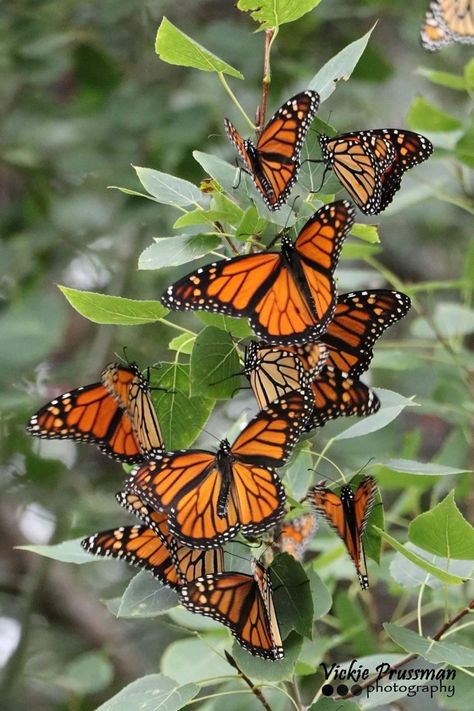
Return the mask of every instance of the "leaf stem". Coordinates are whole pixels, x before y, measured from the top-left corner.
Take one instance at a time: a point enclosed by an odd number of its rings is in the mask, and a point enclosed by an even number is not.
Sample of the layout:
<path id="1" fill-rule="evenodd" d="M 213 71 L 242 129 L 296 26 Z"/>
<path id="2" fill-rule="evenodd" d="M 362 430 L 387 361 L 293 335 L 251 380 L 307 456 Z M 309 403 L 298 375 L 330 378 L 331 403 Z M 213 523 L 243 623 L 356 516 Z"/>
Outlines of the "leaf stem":
<path id="1" fill-rule="evenodd" d="M 241 113 L 246 121 L 254 132 L 255 126 L 243 108 L 235 95 L 232 91 L 224 76 L 222 72 L 220 72 L 217 74 L 225 90 Z"/>
<path id="2" fill-rule="evenodd" d="M 249 687 L 252 692 L 256 697 L 266 711 L 272 711 L 270 705 L 265 697 L 262 692 L 240 668 L 235 660 L 230 653 L 225 650 L 225 656 L 229 664 L 237 671 L 238 675 Z"/>
<path id="3" fill-rule="evenodd" d="M 165 318 L 161 318 L 157 321 L 164 324 L 167 326 L 174 328 L 179 331 L 183 333 L 186 333 L 195 337 L 196 337 L 197 334 L 192 331 L 191 330 L 169 321 L 168 322 Z"/>
<path id="4" fill-rule="evenodd" d="M 270 53 L 273 42 L 278 33 L 278 28 L 265 30 L 264 60 L 263 65 L 262 94 L 261 103 L 256 112 L 256 132 L 258 138 L 264 129 L 268 96 L 271 80 L 271 76 Z"/>

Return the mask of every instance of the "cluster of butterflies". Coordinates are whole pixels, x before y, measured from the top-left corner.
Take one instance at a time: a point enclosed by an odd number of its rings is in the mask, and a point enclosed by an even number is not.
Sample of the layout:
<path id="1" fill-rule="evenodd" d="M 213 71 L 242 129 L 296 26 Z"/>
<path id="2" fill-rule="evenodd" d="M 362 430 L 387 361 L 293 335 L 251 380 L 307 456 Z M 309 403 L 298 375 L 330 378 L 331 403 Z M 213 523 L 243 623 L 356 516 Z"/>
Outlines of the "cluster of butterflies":
<path id="1" fill-rule="evenodd" d="M 260 409 L 232 443 L 224 438 L 216 451 L 195 449 L 167 452 L 151 397 L 150 381 L 134 363 L 107 365 L 99 381 L 64 394 L 43 406 L 28 422 L 28 433 L 46 439 L 64 438 L 93 443 L 113 459 L 136 466 L 117 495 L 118 503 L 138 518 L 140 523 L 97 533 L 83 540 L 84 548 L 94 554 L 119 558 L 148 570 L 165 585 L 176 589 L 183 607 L 226 624 L 241 645 L 255 655 L 274 660 L 284 656 L 269 573 L 258 559 L 251 562 L 251 575 L 224 569 L 225 545 L 238 535 L 253 539 L 274 528 L 277 547 L 301 561 L 316 529 L 316 515 L 322 515 L 345 543 L 364 590 L 369 586 L 362 540 L 378 489 L 373 478 L 365 477 L 356 488 L 344 485 L 337 494 L 321 482 L 308 491 L 302 503 L 309 503 L 312 511 L 286 521 L 286 491 L 276 470 L 284 466 L 302 435 L 340 416 L 373 414 L 381 406 L 376 394 L 359 379 L 372 361 L 374 344 L 384 331 L 408 312 L 411 300 L 400 292 L 382 289 L 337 295 L 334 274 L 342 246 L 354 223 L 355 207 L 345 199 L 322 206 L 303 226 L 294 242 L 284 230 L 279 251 L 268 250 L 221 260 L 197 269 L 170 286 L 162 296 L 163 305 L 175 310 L 209 310 L 224 315 L 247 318 L 258 339 L 248 342 L 242 355 L 243 367 Z M 373 215 L 384 209 L 398 189 L 404 172 L 429 156 L 433 147 L 425 137 L 400 129 L 380 129 L 319 138 L 325 167 L 332 169 L 362 211 Z M 276 210 L 285 202 L 298 174 L 302 146 L 319 103 L 318 93 L 306 90 L 286 102 L 265 127 L 256 144 L 243 140 L 227 120 L 226 129 L 269 209 Z"/>

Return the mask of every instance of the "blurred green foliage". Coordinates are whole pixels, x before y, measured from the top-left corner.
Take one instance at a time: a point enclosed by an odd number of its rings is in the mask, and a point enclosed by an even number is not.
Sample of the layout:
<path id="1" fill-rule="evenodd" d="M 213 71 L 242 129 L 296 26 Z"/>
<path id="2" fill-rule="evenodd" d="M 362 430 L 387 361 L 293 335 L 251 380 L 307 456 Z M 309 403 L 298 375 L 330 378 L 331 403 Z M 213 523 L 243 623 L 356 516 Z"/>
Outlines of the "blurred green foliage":
<path id="1" fill-rule="evenodd" d="M 225 218 L 243 243 L 251 233 L 270 234 L 264 211 L 230 201 L 234 179 L 233 152 L 223 133 L 222 116 L 241 119 L 215 74 L 161 62 L 153 51 L 157 27 L 165 15 L 170 23 L 246 77 L 226 79 L 251 117 L 259 99 L 264 39 L 253 20 L 229 3 L 201 0 L 183 4 L 145 1 L 22 0 L 4 6 L 0 25 L 1 100 L 3 119 L 0 127 L 1 279 L 0 405 L 2 433 L 0 528 L 3 537 L 0 600 L 2 699 L 6 709 L 90 709 L 155 708 L 162 695 L 165 709 L 180 708 L 199 694 L 230 694 L 200 702 L 203 709 L 234 708 L 261 708 L 255 696 L 229 693 L 246 689 L 222 655 L 230 640 L 223 627 L 175 607 L 175 597 L 143 572 L 135 577 L 119 563 L 74 566 L 41 558 L 12 546 L 65 541 L 126 522 L 113 497 L 124 479 L 121 468 L 86 446 L 28 440 L 23 425 L 38 405 L 69 388 L 95 380 L 102 366 L 126 345 L 128 357 L 146 365 L 161 362 L 152 384 L 168 389 L 178 382 L 172 405 L 163 390 L 153 392 L 168 447 L 190 446 L 218 400 L 233 396 L 236 357 L 233 338 L 249 335 L 247 324 L 212 314 L 172 316 L 184 334 L 160 321 L 167 313 L 156 300 L 166 285 L 219 245 L 204 226 Z M 379 344 L 371 371 L 372 384 L 382 387 L 383 410 L 368 421 L 330 423 L 319 433 L 312 448 L 330 457 L 349 475 L 368 462 L 382 490 L 386 519 L 380 567 L 369 561 L 373 592 L 362 596 L 341 544 L 326 529 L 318 532 L 311 547 L 318 556 L 308 569 L 287 570 L 280 557 L 271 570 L 288 584 L 277 607 L 287 638 L 285 660 L 271 665 L 233 647 L 238 666 L 255 682 L 288 680 L 284 687 L 264 689 L 273 710 L 289 708 L 285 691 L 315 708 L 356 708 L 347 702 L 332 703 L 318 695 L 323 679 L 319 663 L 373 655 L 367 665 L 401 658 L 400 650 L 417 651 L 431 661 L 470 666 L 473 662 L 458 650 L 473 644 L 467 628 L 439 650 L 405 627 L 416 621 L 417 595 L 423 633 L 429 637 L 442 625 L 444 608 L 452 615 L 467 603 L 470 585 L 455 585 L 473 573 L 470 560 L 456 560 L 472 530 L 458 511 L 451 494 L 469 521 L 474 508 L 467 472 L 473 468 L 472 358 L 474 259 L 472 239 L 473 189 L 473 126 L 471 110 L 474 65 L 465 47 L 454 46 L 432 57 L 420 50 L 418 34 L 426 3 L 407 4 L 401 0 L 326 1 L 297 21 L 281 25 L 272 53 L 271 109 L 309 83 L 324 63 L 379 22 L 354 73 L 321 107 L 313 128 L 345 130 L 405 125 L 428 134 L 437 149 L 429 164 L 404 177 L 404 188 L 374 226 L 357 225 L 339 268 L 340 291 L 393 284 L 413 297 L 413 315 Z M 334 477 L 334 469 L 321 457 L 312 457 L 305 442 L 292 461 L 288 478 L 295 499 L 309 460 L 322 476 Z M 249 400 L 219 402 L 205 429 L 218 437 L 237 423 Z M 203 397 L 204 366 L 198 348 L 214 346 L 216 379 L 209 379 L 210 397 Z M 302 618 L 294 625 L 291 580 L 314 593 L 303 597 Z M 224 189 L 211 206 L 197 186 L 208 173 Z M 173 174 L 186 195 L 179 203 L 164 194 Z M 78 542 L 53 550 L 53 559 L 74 561 Z M 366 551 L 376 560 L 382 541 L 373 527 Z M 305 189 L 319 183 L 321 174 L 306 168 L 300 176 Z M 445 558 L 447 541 L 430 542 L 430 530 L 448 531 L 450 558 Z M 308 152 L 317 155 L 315 133 L 309 133 Z M 72 309 L 54 284 L 64 284 L 67 299 L 87 320 Z M 288 212 L 274 214 L 275 224 L 285 224 Z M 328 194 L 339 189 L 331 178 L 324 187 Z M 179 257 L 169 245 L 181 235 Z M 211 436 L 204 432 L 198 443 L 209 446 Z M 299 637 L 312 627 L 313 639 Z M 151 201 L 133 194 L 145 190 Z M 382 531 L 383 519 L 372 521 Z"/>

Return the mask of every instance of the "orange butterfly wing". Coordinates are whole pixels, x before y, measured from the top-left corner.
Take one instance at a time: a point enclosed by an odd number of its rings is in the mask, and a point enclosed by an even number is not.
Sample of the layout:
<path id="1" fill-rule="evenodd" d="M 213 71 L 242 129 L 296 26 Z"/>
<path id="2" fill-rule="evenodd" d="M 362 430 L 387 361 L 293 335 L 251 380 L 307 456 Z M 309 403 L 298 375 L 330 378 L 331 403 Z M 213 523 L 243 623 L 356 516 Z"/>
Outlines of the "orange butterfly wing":
<path id="1" fill-rule="evenodd" d="M 470 0 L 433 0 L 427 10 L 421 32 L 422 46 L 429 51 L 435 51 L 454 42 L 474 44 L 474 3 Z"/>
<path id="2" fill-rule="evenodd" d="M 267 124 L 260 135 L 256 145 L 250 140 L 243 140 L 238 132 L 229 120 L 225 119 L 225 128 L 230 139 L 238 151 L 247 170 L 269 209 L 277 211 L 284 203 L 296 180 L 300 165 L 300 154 L 307 132 L 319 106 L 319 95 L 314 91 L 305 91 L 289 99 L 276 113 Z"/>
<path id="3" fill-rule="evenodd" d="M 254 655 L 273 660 L 282 658 L 284 655 L 271 595 L 271 586 L 266 572 L 260 564 L 255 564 L 253 576 L 237 573 L 224 573 L 204 576 L 183 586 L 180 595 L 180 600 L 184 606 L 192 612 L 213 618 L 228 627 L 241 646 Z"/>
<path id="4" fill-rule="evenodd" d="M 38 437 L 48 439 L 68 439 L 96 444 L 100 450 L 110 457 L 129 464 L 143 461 L 143 454 L 128 413 L 121 408 L 102 383 L 95 383 L 66 393 L 51 401 L 30 418 L 26 432 Z"/>
<path id="5" fill-rule="evenodd" d="M 349 378 L 339 371 L 328 366 L 315 380 L 311 385 L 314 408 L 307 425 L 308 430 L 322 426 L 329 420 L 342 416 L 368 416 L 378 411 L 380 407 L 380 402 L 376 394 L 357 378 Z"/>
<path id="6" fill-rule="evenodd" d="M 277 538 L 277 544 L 280 551 L 288 553 L 293 556 L 296 560 L 302 561 L 305 553 L 318 527 L 316 517 L 311 513 L 307 513 L 297 517 L 283 522 L 280 526 L 280 532 Z"/>

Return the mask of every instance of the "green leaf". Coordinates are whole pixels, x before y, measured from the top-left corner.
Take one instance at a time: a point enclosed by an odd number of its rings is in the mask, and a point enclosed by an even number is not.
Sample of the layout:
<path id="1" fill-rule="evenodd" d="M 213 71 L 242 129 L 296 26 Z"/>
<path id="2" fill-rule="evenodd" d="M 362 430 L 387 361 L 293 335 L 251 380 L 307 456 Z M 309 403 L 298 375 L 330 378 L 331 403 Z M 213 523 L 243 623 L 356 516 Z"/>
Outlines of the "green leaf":
<path id="1" fill-rule="evenodd" d="M 445 583 L 453 585 L 461 584 L 466 581 L 464 578 L 447 572 L 431 564 L 400 543 L 386 532 L 374 526 L 374 527 L 382 538 L 392 547 L 413 563 L 440 580 Z"/>
<path id="2" fill-rule="evenodd" d="M 352 241 L 346 241 L 343 246 L 341 257 L 341 259 L 352 259 L 350 260 L 359 259 L 370 259 L 383 251 L 381 246 L 367 243 L 356 243 Z"/>
<path id="3" fill-rule="evenodd" d="M 412 335 L 418 338 L 423 338 L 438 339 L 437 331 L 442 336 L 447 338 L 466 335 L 474 332 L 474 310 L 463 305 L 454 303 L 438 302 L 432 318 L 435 330 L 430 322 L 422 318 L 418 318 L 412 323 L 411 330 Z"/>
<path id="4" fill-rule="evenodd" d="M 186 638 L 174 642 L 167 647 L 161 660 L 161 669 L 164 674 L 173 674 L 177 681 L 183 684 L 191 682 L 196 682 L 211 677 L 227 677 L 233 673 L 232 668 L 224 658 L 224 649 L 229 647 L 229 636 L 224 626 L 220 625 L 218 634 L 202 633 L 202 639 L 194 639 Z M 219 683 L 218 680 L 213 680 L 213 684 Z M 202 617 L 195 614 L 194 618 Z"/>
<path id="5" fill-rule="evenodd" d="M 435 462 L 429 463 L 403 459 L 391 459 L 380 463 L 394 471 L 418 475 L 430 475 L 443 476 L 463 473 L 470 470 L 463 468 L 460 469 L 439 464 Z"/>
<path id="6" fill-rule="evenodd" d="M 120 692 L 98 707 L 96 711 L 120 711 L 136 709 L 142 711 L 177 711 L 185 706 L 199 693 L 200 687 L 191 683 L 180 685 L 172 679 L 161 674 L 150 674 L 139 679 L 126 686 Z"/>
<path id="7" fill-rule="evenodd" d="M 314 568 L 310 567 L 307 574 L 309 579 L 314 603 L 314 613 L 313 618 L 316 620 L 323 618 L 331 609 L 332 605 L 332 597 L 330 592 Z"/>
<path id="8" fill-rule="evenodd" d="M 196 336 L 191 334 L 183 333 L 178 336 L 172 339 L 169 344 L 169 348 L 176 351 L 187 355 L 191 354 Z"/>
<path id="9" fill-rule="evenodd" d="M 165 16 L 164 16 L 157 32 L 155 50 L 162 61 L 175 65 L 195 68 L 208 72 L 225 73 L 236 78 L 243 79 L 243 75 L 237 70 L 227 63 L 216 56 L 172 24 Z"/>
<path id="10" fill-rule="evenodd" d="M 236 7 L 243 12 L 250 12 L 252 19 L 260 25 L 259 30 L 277 28 L 283 24 L 295 21 L 319 5 L 322 0 L 298 0 L 298 2 L 288 2 L 288 0 L 239 0 Z"/>
<path id="11" fill-rule="evenodd" d="M 257 209 L 253 206 L 246 210 L 240 222 L 236 228 L 235 238 L 240 241 L 245 241 L 251 236 L 255 236 L 261 234 L 267 225 L 267 221 L 258 215 Z"/>
<path id="12" fill-rule="evenodd" d="M 474 89 L 474 57 L 467 62 L 464 68 L 464 76 L 468 90 L 470 89 Z"/>
<path id="13" fill-rule="evenodd" d="M 339 81 L 347 81 L 350 77 L 365 49 L 367 45 L 375 25 L 364 36 L 348 45 L 324 65 L 308 84 L 307 88 L 311 90 L 315 90 L 319 93 L 321 103 L 327 99 L 334 91 Z"/>
<path id="14" fill-rule="evenodd" d="M 297 450 L 293 455 L 286 469 L 285 482 L 289 487 L 294 499 L 300 500 L 306 493 L 313 479 L 313 462 L 310 447 L 305 443 L 299 446 Z"/>
<path id="15" fill-rule="evenodd" d="M 467 83 L 464 76 L 442 71 L 438 71 L 423 67 L 418 67 L 417 73 L 429 79 L 432 83 L 450 88 L 454 90 L 458 90 L 465 91 L 467 88 Z"/>
<path id="16" fill-rule="evenodd" d="M 107 687 L 112 681 L 114 674 L 114 670 L 110 661 L 100 652 L 89 652 L 81 655 L 65 666 L 64 670 L 59 676 L 55 678 L 54 683 L 78 695 L 82 695 L 96 693 Z"/>
<path id="17" fill-rule="evenodd" d="M 198 335 L 194 343 L 190 363 L 190 387 L 192 396 L 204 395 L 216 399 L 226 399 L 231 398 L 239 388 L 240 378 L 242 373 L 242 369 L 235 344 L 229 333 L 213 326 L 209 326 L 203 329 Z"/>
<path id="18" fill-rule="evenodd" d="M 215 313 L 209 312 L 201 311 L 195 313 L 195 316 L 202 322 L 207 325 L 215 327 L 228 332 L 235 338 L 243 339 L 252 336 L 253 332 L 246 319 L 241 319 L 230 317 Z"/>
<path id="19" fill-rule="evenodd" d="M 206 196 L 193 184 L 187 181 L 165 173 L 152 169 L 137 166 L 133 166 L 142 185 L 159 203 L 168 205 L 184 207 L 190 205 L 198 205 L 202 202 L 207 200 Z"/>
<path id="20" fill-rule="evenodd" d="M 463 673 L 457 668 L 455 679 L 455 695 L 450 688 L 445 684 L 445 688 L 441 690 L 437 697 L 438 703 L 442 709 L 446 709 L 450 711 L 459 711 L 459 709 L 468 709 L 472 701 L 472 688 L 473 684 L 471 675 L 467 673 Z"/>
<path id="21" fill-rule="evenodd" d="M 378 226 L 369 224 L 355 223 L 350 231 L 350 235 L 362 240 L 371 244 L 380 244 L 380 239 L 378 231 Z"/>
<path id="22" fill-rule="evenodd" d="M 462 128 L 462 122 L 458 119 L 430 104 L 427 100 L 418 95 L 411 104 L 407 117 L 407 123 L 410 129 L 425 131 L 442 132 L 448 132 L 457 130 Z"/>
<path id="23" fill-rule="evenodd" d="M 456 154 L 458 159 L 470 167 L 474 169 L 474 121 L 472 121 L 463 135 L 456 144 Z"/>
<path id="24" fill-rule="evenodd" d="M 252 656 L 249 652 L 242 648 L 235 642 L 232 649 L 232 655 L 237 662 L 240 669 L 255 682 L 260 681 L 278 682 L 291 679 L 293 675 L 295 666 L 301 650 L 303 638 L 293 631 L 283 644 L 285 657 L 282 659 L 269 661 Z"/>
<path id="25" fill-rule="evenodd" d="M 454 666 L 460 666 L 469 667 L 474 666 L 474 650 L 470 648 L 452 642 L 434 641 L 432 639 L 423 637 L 411 630 L 402 627 L 393 623 L 384 623 L 384 629 L 393 641 L 408 652 L 419 654 L 427 661 L 436 664 L 448 663 Z"/>
<path id="26" fill-rule="evenodd" d="M 399 553 L 396 553 L 390 564 L 390 573 L 394 580 L 400 584 L 403 588 L 414 588 L 423 584 L 433 589 L 439 589 L 445 585 L 442 581 L 426 572 Z M 433 555 L 409 542 L 405 544 L 406 549 L 440 569 L 455 575 L 459 576 L 465 580 L 471 578 L 474 568 L 474 561 L 467 561 L 453 560 Z"/>
<path id="27" fill-rule="evenodd" d="M 416 545 L 434 554 L 451 559 L 474 560 L 474 529 L 461 514 L 454 500 L 454 491 L 450 491 L 446 498 L 429 511 L 419 515 L 409 524 L 408 535 L 409 540 Z"/>
<path id="28" fill-rule="evenodd" d="M 374 358 L 371 364 L 371 369 L 378 368 L 398 371 L 413 370 L 426 367 L 426 361 L 412 350 L 406 349 L 386 349 L 382 350 L 380 349 L 374 353 Z"/>
<path id="29" fill-rule="evenodd" d="M 146 248 L 139 257 L 138 268 L 142 270 L 156 270 L 173 266 L 178 266 L 198 259 L 208 254 L 221 245 L 221 241 L 219 237 L 212 235 L 201 234 L 197 235 L 177 235 L 174 237 L 156 238 L 155 243 Z"/>
<path id="30" fill-rule="evenodd" d="M 177 363 L 162 363 L 151 371 L 151 384 L 153 388 L 160 388 L 152 390 L 152 399 L 157 411 L 161 429 L 166 446 L 170 450 L 184 449 L 190 447 L 203 428 L 214 406 L 214 400 L 203 396 L 195 397 L 190 397 L 189 366 Z"/>
<path id="31" fill-rule="evenodd" d="M 59 285 L 58 287 L 75 310 L 94 323 L 120 325 L 140 325 L 160 321 L 169 311 L 158 301 L 143 301 L 85 291 L 78 290 Z"/>
<path id="32" fill-rule="evenodd" d="M 345 637 L 349 640 L 353 655 L 357 658 L 375 653 L 378 647 L 374 635 L 373 629 L 367 623 L 367 614 L 366 610 L 362 608 L 357 597 L 349 596 L 347 590 L 341 590 L 336 593 L 332 612 L 336 617 L 340 625 L 340 629 L 344 630 Z"/>
<path id="33" fill-rule="evenodd" d="M 177 606 L 178 600 L 176 592 L 170 589 L 165 587 L 155 578 L 149 572 L 141 571 L 132 579 L 123 593 L 117 615 L 120 618 L 146 618 L 158 616 Z"/>
<path id="34" fill-rule="evenodd" d="M 216 156 L 196 150 L 193 154 L 194 159 L 199 163 L 206 173 L 214 179 L 225 192 L 232 196 L 237 197 L 241 192 L 241 186 L 234 188 L 234 185 L 237 173 L 237 169 L 235 164 L 233 165 Z"/>
<path id="35" fill-rule="evenodd" d="M 59 544 L 45 545 L 29 545 L 17 546 L 16 549 L 28 551 L 58 561 L 69 563 L 81 564 L 93 562 L 99 560 L 84 550 L 80 544 L 82 538 L 78 538 L 65 541 Z"/>
<path id="36" fill-rule="evenodd" d="M 377 532 L 378 529 L 385 530 L 385 519 L 380 490 L 377 493 L 374 506 L 368 518 L 366 530 L 364 537 L 364 548 L 366 556 L 378 563 L 380 562 L 382 547 L 382 540 Z M 359 475 L 361 476 L 356 478 L 357 485 L 364 475 Z"/>
<path id="37" fill-rule="evenodd" d="M 176 229 L 197 225 L 212 225 L 215 221 L 222 220 L 223 216 L 221 211 L 214 209 L 206 210 L 202 208 L 196 208 L 195 210 L 191 210 L 180 216 L 174 223 L 173 228 Z"/>
<path id="38" fill-rule="evenodd" d="M 280 631 L 282 638 L 286 638 L 293 629 L 304 637 L 312 638 L 313 602 L 309 580 L 301 564 L 288 553 L 282 553 L 276 556 L 270 567 L 270 575 L 272 582 L 274 603 L 277 614 Z"/>
<path id="39" fill-rule="evenodd" d="M 360 421 L 338 434 L 334 439 L 340 440 L 363 436 L 381 429 L 394 420 L 406 407 L 413 406 L 414 404 L 411 398 L 406 398 L 395 392 L 388 390 L 378 388 L 374 389 L 381 401 L 381 406 L 378 412 L 373 415 L 364 418 Z"/>

